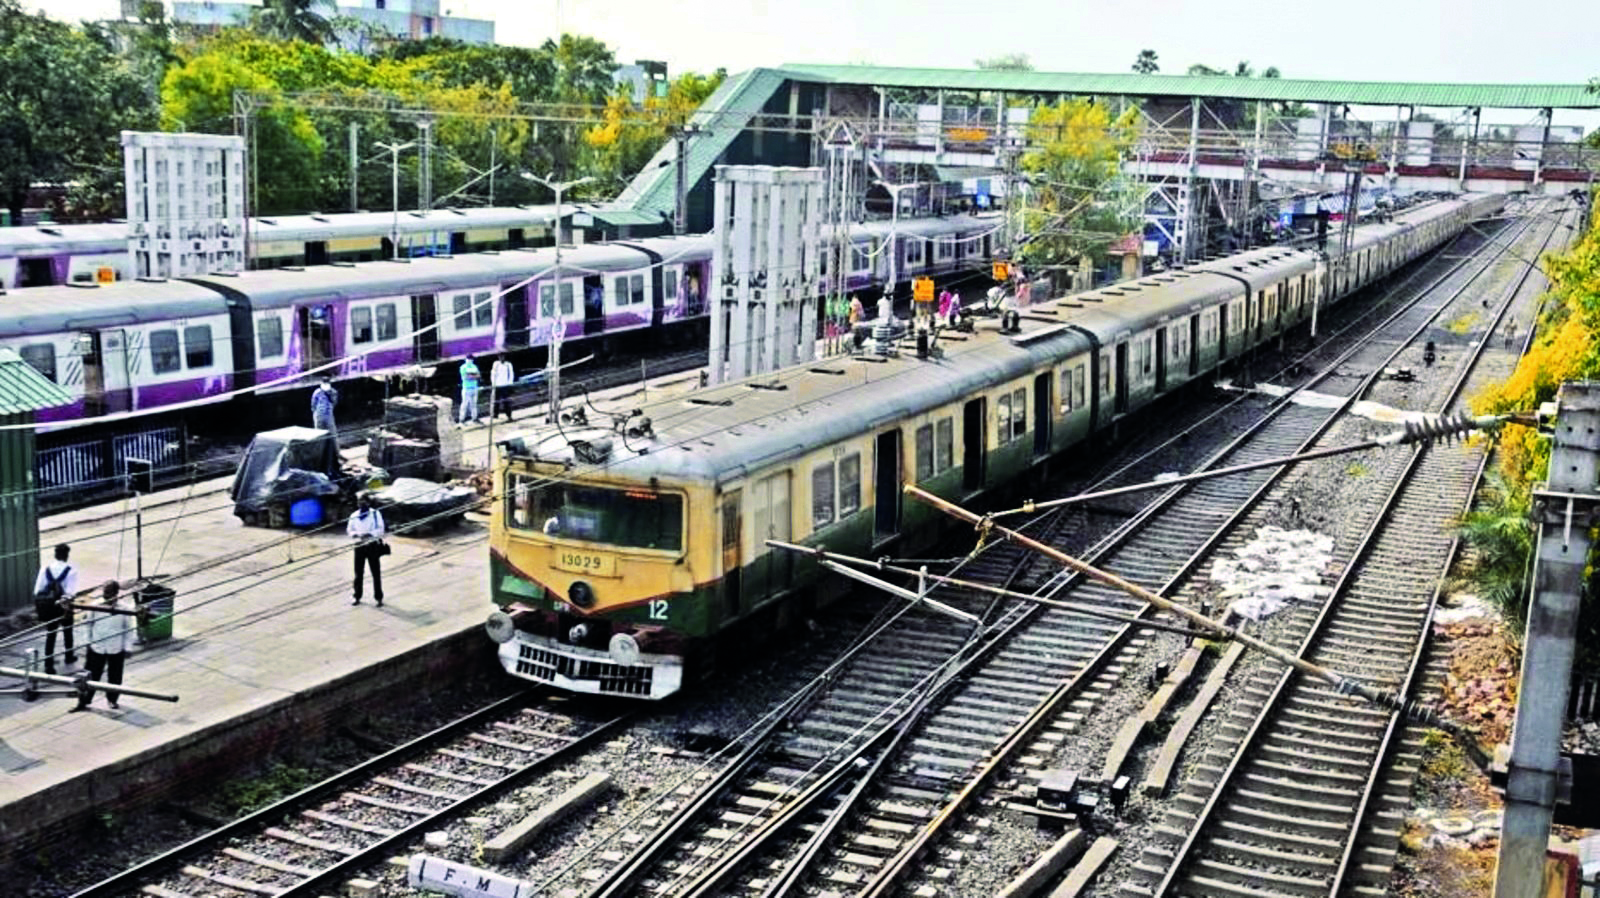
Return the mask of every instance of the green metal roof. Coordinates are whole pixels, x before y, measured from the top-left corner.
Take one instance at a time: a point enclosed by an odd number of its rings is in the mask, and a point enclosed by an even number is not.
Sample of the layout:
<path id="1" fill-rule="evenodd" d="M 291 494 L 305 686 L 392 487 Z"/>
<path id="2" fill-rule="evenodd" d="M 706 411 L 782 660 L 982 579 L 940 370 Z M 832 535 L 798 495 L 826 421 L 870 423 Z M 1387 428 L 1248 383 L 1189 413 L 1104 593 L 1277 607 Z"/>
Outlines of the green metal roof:
<path id="1" fill-rule="evenodd" d="M 686 182 L 692 186 L 704 176 L 789 77 L 780 70 L 758 68 L 729 77 L 702 105 L 690 121 L 702 130 L 686 141 Z M 636 212 L 653 216 L 660 212 L 675 213 L 676 141 L 668 141 L 641 170 L 617 198 L 617 206 L 629 206 Z"/>
<path id="2" fill-rule="evenodd" d="M 654 214 L 634 209 L 625 209 L 595 209 L 590 212 L 595 221 L 615 227 L 633 227 L 657 225 L 662 225 L 664 221 L 659 214 Z M 670 225 L 670 218 L 666 223 Z"/>
<path id="3" fill-rule="evenodd" d="M 0 348 L 0 416 L 25 413 L 68 404 L 73 400 L 72 395 L 42 375 L 12 350 Z"/>
<path id="4" fill-rule="evenodd" d="M 1119 95 L 1141 97 L 1188 97 L 1396 106 L 1600 109 L 1600 94 L 1581 84 L 1549 84 L 1537 85 L 1335 81 L 1119 73 L 1101 74 L 839 65 L 789 64 L 778 70 L 797 80 L 882 86 L 1093 95 Z"/>

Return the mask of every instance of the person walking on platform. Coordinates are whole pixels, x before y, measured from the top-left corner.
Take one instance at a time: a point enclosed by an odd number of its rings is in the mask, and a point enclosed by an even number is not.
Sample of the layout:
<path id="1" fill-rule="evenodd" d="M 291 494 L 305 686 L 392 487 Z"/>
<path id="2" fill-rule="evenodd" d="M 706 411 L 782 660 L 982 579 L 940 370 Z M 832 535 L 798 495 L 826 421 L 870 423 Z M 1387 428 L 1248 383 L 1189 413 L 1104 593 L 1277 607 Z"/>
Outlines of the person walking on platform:
<path id="1" fill-rule="evenodd" d="M 387 547 L 383 540 L 386 532 L 382 513 L 373 508 L 369 497 L 363 496 L 358 501 L 358 509 L 350 516 L 347 526 L 347 533 L 352 539 L 357 540 L 354 556 L 353 605 L 359 605 L 363 596 L 364 565 L 370 566 L 373 586 L 373 596 L 377 606 L 382 608 L 384 595 L 381 580 L 380 558 L 387 553 Z"/>
<path id="2" fill-rule="evenodd" d="M 55 674 L 55 644 L 58 630 L 64 629 L 65 662 L 69 664 L 75 663 L 77 659 L 74 649 L 74 613 L 65 603 L 77 592 L 77 571 L 69 562 L 70 548 L 69 544 L 59 544 L 54 551 L 54 560 L 40 569 L 35 584 L 35 609 L 40 622 L 46 625 L 45 660 L 45 673 Z"/>
<path id="3" fill-rule="evenodd" d="M 334 412 L 338 399 L 338 391 L 333 387 L 330 378 L 324 377 L 311 398 L 311 408 L 314 428 L 324 430 L 337 435 Z"/>
<path id="4" fill-rule="evenodd" d="M 103 588 L 103 604 L 107 610 L 88 612 L 87 670 L 89 682 L 99 681 L 103 674 L 108 684 L 118 685 L 122 684 L 125 662 L 133 626 L 133 616 L 118 612 L 120 589 L 118 582 L 108 581 Z M 73 711 L 87 710 L 95 691 L 91 689 L 81 695 Z M 112 709 L 119 708 L 118 693 L 107 691 L 107 702 Z"/>
<path id="5" fill-rule="evenodd" d="M 469 355 L 461 364 L 459 371 L 460 375 L 460 407 L 458 413 L 458 423 L 463 426 L 469 422 L 477 423 L 479 418 L 477 404 L 478 394 L 481 377 L 480 371 L 473 358 Z"/>
<path id="6" fill-rule="evenodd" d="M 515 379 L 514 365 L 502 354 L 499 355 L 491 368 L 491 381 L 493 406 L 491 410 L 490 419 L 503 412 L 508 422 L 513 421 L 511 398 L 511 392 Z"/>

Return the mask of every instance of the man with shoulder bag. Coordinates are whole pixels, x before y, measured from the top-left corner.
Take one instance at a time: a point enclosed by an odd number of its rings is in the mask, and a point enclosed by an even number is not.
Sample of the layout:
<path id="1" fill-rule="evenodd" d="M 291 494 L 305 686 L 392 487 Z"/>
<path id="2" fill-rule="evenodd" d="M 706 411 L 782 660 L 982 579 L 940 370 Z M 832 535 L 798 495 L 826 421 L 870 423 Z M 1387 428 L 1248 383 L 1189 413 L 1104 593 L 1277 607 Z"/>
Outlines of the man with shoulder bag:
<path id="1" fill-rule="evenodd" d="M 65 662 L 75 664 L 77 659 L 74 649 L 74 615 L 67 603 L 77 590 L 77 570 L 69 563 L 70 545 L 60 544 L 54 549 L 54 560 L 40 569 L 35 585 L 35 609 L 40 622 L 46 625 L 45 650 L 45 673 L 56 674 L 55 649 L 57 631 L 64 629 Z"/>
<path id="2" fill-rule="evenodd" d="M 373 507 L 370 499 L 363 495 L 358 501 L 358 508 L 350 517 L 347 524 L 347 534 L 356 541 L 354 561 L 353 605 L 359 605 L 363 595 L 364 565 L 369 566 L 372 574 L 373 594 L 377 606 L 382 608 L 384 594 L 382 589 L 380 558 L 389 553 L 389 547 L 383 539 L 386 531 L 381 513 Z"/>

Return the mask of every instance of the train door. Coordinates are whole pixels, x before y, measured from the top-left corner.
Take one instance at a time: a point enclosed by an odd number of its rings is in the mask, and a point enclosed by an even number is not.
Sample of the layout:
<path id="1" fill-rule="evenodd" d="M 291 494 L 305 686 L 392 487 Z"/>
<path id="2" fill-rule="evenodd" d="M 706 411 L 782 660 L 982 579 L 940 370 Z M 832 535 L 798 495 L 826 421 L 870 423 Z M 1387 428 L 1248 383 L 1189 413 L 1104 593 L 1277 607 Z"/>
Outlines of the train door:
<path id="1" fill-rule="evenodd" d="M 85 332 L 78 335 L 74 351 L 80 356 L 83 370 L 84 398 L 84 413 L 88 416 L 96 416 L 104 414 L 107 410 L 105 377 L 101 349 L 101 335 L 97 332 Z"/>
<path id="2" fill-rule="evenodd" d="M 329 263 L 328 245 L 326 241 L 308 241 L 305 246 L 306 265 L 325 265 Z"/>
<path id="3" fill-rule="evenodd" d="M 1115 361 L 1114 374 L 1115 378 L 1114 393 L 1114 414 L 1125 414 L 1128 409 L 1128 386 L 1129 382 L 1128 345 L 1125 341 L 1117 345 L 1115 349 Z"/>
<path id="4" fill-rule="evenodd" d="M 1250 308 L 1249 319 L 1254 325 L 1254 336 L 1251 344 L 1259 344 L 1263 337 L 1265 325 L 1265 313 L 1266 295 L 1265 291 L 1256 291 L 1255 299 Z"/>
<path id="5" fill-rule="evenodd" d="M 1166 391 L 1167 383 L 1168 327 L 1161 327 L 1156 330 L 1155 345 L 1155 369 L 1156 379 L 1155 388 L 1158 393 Z"/>
<path id="6" fill-rule="evenodd" d="M 1200 319 L 1200 314 L 1196 313 L 1189 318 L 1189 336 L 1188 373 L 1190 377 L 1198 376 L 1200 352 L 1199 354 L 1201 324 Z"/>
<path id="7" fill-rule="evenodd" d="M 897 428 L 879 434 L 875 442 L 874 467 L 874 542 L 882 541 L 897 534 L 900 526 L 902 489 L 902 471 L 901 433 Z"/>
<path id="8" fill-rule="evenodd" d="M 788 541 L 790 537 L 790 507 L 789 472 L 783 471 L 757 481 L 752 489 L 753 557 L 750 566 L 755 589 L 764 597 L 769 598 L 783 591 L 790 580 L 789 569 L 792 556 L 790 552 L 770 549 L 766 540 Z"/>
<path id="9" fill-rule="evenodd" d="M 601 333 L 605 326 L 604 290 L 603 279 L 600 275 L 590 275 L 583 278 L 584 316 L 584 335 L 592 335 Z"/>
<path id="10" fill-rule="evenodd" d="M 335 359 L 332 322 L 333 311 L 330 305 L 300 306 L 296 309 L 302 348 L 302 370 L 317 367 Z"/>
<path id="11" fill-rule="evenodd" d="M 740 490 L 733 490 L 724 495 L 721 508 L 721 528 L 724 615 L 730 619 L 741 613 L 742 560 L 742 496 Z"/>
<path id="12" fill-rule="evenodd" d="M 1048 372 L 1036 376 L 1034 384 L 1034 418 L 1035 424 L 1033 449 L 1035 457 L 1042 457 L 1048 455 L 1050 450 L 1051 428 L 1054 412 L 1052 399 L 1053 375 Z"/>
<path id="13" fill-rule="evenodd" d="M 1227 358 L 1228 352 L 1229 305 L 1225 303 L 1218 307 L 1218 363 Z"/>
<path id="14" fill-rule="evenodd" d="M 504 294 L 505 308 L 505 345 L 509 348 L 528 347 L 530 326 L 528 305 L 530 287 L 526 284 L 522 284 Z"/>
<path id="15" fill-rule="evenodd" d="M 414 329 L 414 349 L 416 360 L 420 363 L 438 361 L 440 354 L 436 297 L 433 293 L 411 296 L 412 321 Z"/>
<path id="16" fill-rule="evenodd" d="M 969 492 L 980 489 L 984 484 L 986 463 L 985 448 L 986 407 L 988 402 L 984 397 L 967 401 L 963 411 L 963 488 Z"/>

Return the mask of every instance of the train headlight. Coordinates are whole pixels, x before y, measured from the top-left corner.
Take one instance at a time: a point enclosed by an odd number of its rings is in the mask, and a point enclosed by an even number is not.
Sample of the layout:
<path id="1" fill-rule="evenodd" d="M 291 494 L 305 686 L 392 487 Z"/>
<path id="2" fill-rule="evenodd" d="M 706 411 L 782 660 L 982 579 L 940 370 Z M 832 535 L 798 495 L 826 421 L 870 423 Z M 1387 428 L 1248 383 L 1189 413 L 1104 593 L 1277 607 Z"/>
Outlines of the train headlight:
<path id="1" fill-rule="evenodd" d="M 595 596 L 593 588 L 583 581 L 578 581 L 573 583 L 569 589 L 568 597 L 571 603 L 578 608 L 587 609 L 592 607 L 595 603 Z"/>
<path id="2" fill-rule="evenodd" d="M 515 625 L 512 617 L 507 613 L 500 611 L 495 611 L 489 616 L 485 624 L 486 633 L 492 641 L 503 644 L 510 641 L 515 633 Z"/>
<path id="3" fill-rule="evenodd" d="M 634 665 L 638 663 L 641 652 L 640 647 L 636 639 L 628 634 L 616 634 L 609 641 L 609 653 L 612 660 L 621 665 Z"/>

